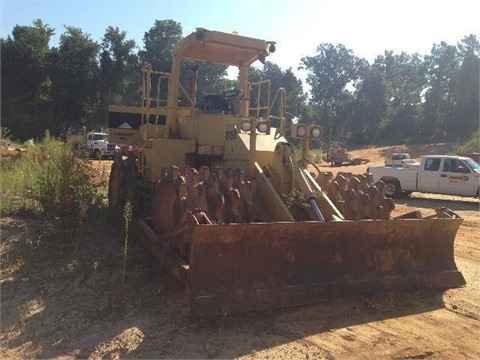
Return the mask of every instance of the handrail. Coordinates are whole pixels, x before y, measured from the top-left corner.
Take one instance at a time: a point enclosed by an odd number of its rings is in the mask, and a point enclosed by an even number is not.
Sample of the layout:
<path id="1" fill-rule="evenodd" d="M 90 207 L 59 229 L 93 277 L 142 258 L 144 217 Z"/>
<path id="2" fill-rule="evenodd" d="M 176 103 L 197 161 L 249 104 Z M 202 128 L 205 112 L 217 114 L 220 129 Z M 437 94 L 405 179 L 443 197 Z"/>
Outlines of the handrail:
<path id="1" fill-rule="evenodd" d="M 248 85 L 247 97 L 249 100 L 252 88 L 256 86 L 257 90 L 256 107 L 251 107 L 249 106 L 248 110 L 248 114 L 250 117 L 250 112 L 254 111 L 257 118 L 260 117 L 260 113 L 263 109 L 268 112 L 270 100 L 270 84 L 271 84 L 270 80 L 263 80 L 256 82 L 249 82 Z M 262 106 L 262 86 L 267 83 L 266 96 L 267 94 L 266 104 Z"/>
<path id="2" fill-rule="evenodd" d="M 162 105 L 166 107 L 167 103 L 168 89 L 170 84 L 172 73 L 162 72 L 152 70 L 151 66 L 147 65 L 142 69 L 143 73 L 143 92 L 141 101 L 142 107 L 142 124 L 147 124 L 151 111 L 151 104 L 155 103 L 155 109 L 159 109 Z M 185 96 L 193 112 L 195 105 L 189 93 L 185 89 L 179 81 L 179 88 Z M 155 96 L 152 96 L 152 75 L 158 75 L 155 86 L 156 92 Z M 158 126 L 158 111 L 155 111 L 156 116 L 155 123 Z M 162 82 L 164 85 L 166 80 L 166 87 L 162 87 Z M 161 93 L 164 89 L 165 94 Z M 165 98 L 161 98 L 163 94 Z"/>
<path id="3" fill-rule="evenodd" d="M 162 83 L 164 84 L 166 79 L 166 88 L 165 97 L 168 93 L 169 84 L 171 77 L 171 73 L 161 72 L 152 70 L 151 65 L 147 65 L 142 69 L 143 75 L 143 90 L 141 102 L 142 106 L 142 125 L 148 124 L 151 111 L 151 103 L 154 102 L 155 104 L 155 108 L 158 109 L 163 104 L 167 105 L 167 98 L 162 98 Z M 155 96 L 152 98 L 152 75 L 158 75 L 155 86 L 156 92 Z M 155 113 L 156 117 L 155 120 L 155 124 L 158 125 L 159 112 L 157 110 Z"/>
<path id="4" fill-rule="evenodd" d="M 286 90 L 282 87 L 278 89 L 274 98 L 271 105 L 268 109 L 267 116 L 268 119 L 273 119 L 280 120 L 280 124 L 279 128 L 281 136 L 285 136 L 286 128 L 285 120 L 286 112 Z M 276 116 L 271 114 L 273 107 L 277 101 L 278 98 L 279 100 L 279 115 Z"/>
<path id="5" fill-rule="evenodd" d="M 267 121 L 276 120 L 280 120 L 279 131 L 281 136 L 285 136 L 286 126 L 285 122 L 286 106 L 286 92 L 284 88 L 278 89 L 272 102 L 270 104 L 270 94 L 271 80 L 263 80 L 256 82 L 248 82 L 247 97 L 249 100 L 252 89 L 256 88 L 256 105 L 248 108 L 248 113 L 254 112 L 256 118 L 260 118 L 263 113 Z M 153 102 L 157 110 L 155 113 L 155 124 L 158 125 L 159 112 L 158 109 L 163 105 L 167 105 L 168 87 L 169 89 L 172 73 L 153 71 L 151 65 L 147 65 L 142 69 L 143 75 L 143 91 L 141 105 L 142 103 L 142 124 L 148 124 Z M 195 106 L 194 102 L 190 95 L 185 89 L 179 81 L 179 88 L 189 103 L 190 107 L 194 110 Z M 157 75 L 155 86 L 156 94 L 152 97 L 152 76 Z M 278 115 L 271 115 L 275 105 L 278 105 Z M 165 94 L 162 93 L 162 89 L 166 89 Z M 166 82 L 167 87 L 161 87 Z M 165 95 L 164 99 L 161 95 Z"/>
<path id="6" fill-rule="evenodd" d="M 254 111 L 255 117 L 259 118 L 262 110 L 266 112 L 265 116 L 268 121 L 271 122 L 271 120 L 279 120 L 279 131 L 281 136 L 285 136 L 286 130 L 285 118 L 286 114 L 286 92 L 284 88 L 280 88 L 278 89 L 272 102 L 270 102 L 270 87 L 271 83 L 270 80 L 264 80 L 257 82 L 252 82 L 248 83 L 248 90 L 247 97 L 250 98 L 251 90 L 256 87 L 257 93 L 256 102 L 256 106 L 252 107 L 249 107 L 249 114 Z M 262 87 L 266 84 L 267 87 L 266 92 L 267 96 L 266 100 L 266 104 L 262 104 Z M 278 105 L 278 115 L 271 115 L 273 109 L 276 104 Z"/>
<path id="7" fill-rule="evenodd" d="M 179 86 L 181 90 L 187 99 L 190 104 L 190 107 L 192 108 L 192 112 L 194 110 L 195 106 L 194 102 L 190 95 L 185 89 L 179 81 Z"/>

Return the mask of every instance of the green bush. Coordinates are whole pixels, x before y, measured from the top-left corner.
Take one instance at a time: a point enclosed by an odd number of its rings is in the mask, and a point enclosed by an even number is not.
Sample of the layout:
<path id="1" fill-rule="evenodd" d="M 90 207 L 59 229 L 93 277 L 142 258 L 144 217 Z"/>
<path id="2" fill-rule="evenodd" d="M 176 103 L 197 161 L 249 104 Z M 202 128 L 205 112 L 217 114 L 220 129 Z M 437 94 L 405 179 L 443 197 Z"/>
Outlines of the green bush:
<path id="1" fill-rule="evenodd" d="M 452 154 L 461 153 L 471 153 L 480 152 L 480 130 L 472 134 L 471 138 L 465 142 L 457 145 L 453 147 L 451 152 Z"/>
<path id="2" fill-rule="evenodd" d="M 317 149 L 309 148 L 307 159 L 316 164 L 322 163 L 321 153 L 321 149 Z M 298 163 L 302 158 L 302 144 L 301 144 L 294 146 L 294 153 L 295 159 Z"/>
<path id="3" fill-rule="evenodd" d="M 2 175 L 0 185 L 1 200 L 0 209 L 2 215 L 6 215 L 20 209 L 32 211 L 48 218 L 63 218 L 67 217 L 80 221 L 88 216 L 88 211 L 102 205 L 102 187 L 93 182 L 93 174 L 83 162 L 74 157 L 70 144 L 59 141 L 47 134 L 42 142 L 36 144 L 16 156 L 2 162 Z"/>

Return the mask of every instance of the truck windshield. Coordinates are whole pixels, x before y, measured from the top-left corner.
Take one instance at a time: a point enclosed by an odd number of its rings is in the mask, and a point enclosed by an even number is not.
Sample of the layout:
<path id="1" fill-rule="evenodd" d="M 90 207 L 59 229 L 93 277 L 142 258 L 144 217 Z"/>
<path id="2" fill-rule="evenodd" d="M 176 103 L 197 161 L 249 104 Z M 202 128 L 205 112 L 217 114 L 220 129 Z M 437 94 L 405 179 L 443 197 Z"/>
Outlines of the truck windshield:
<path id="1" fill-rule="evenodd" d="M 391 160 L 399 160 L 410 159 L 410 156 L 407 154 L 393 154 L 391 158 L 393 159 Z"/>
<path id="2" fill-rule="evenodd" d="M 93 134 L 93 140 L 99 141 L 100 140 L 107 141 L 108 135 L 106 134 Z"/>
<path id="3" fill-rule="evenodd" d="M 465 162 L 474 172 L 479 173 L 480 173 L 480 165 L 472 159 L 469 158 L 465 160 Z"/>

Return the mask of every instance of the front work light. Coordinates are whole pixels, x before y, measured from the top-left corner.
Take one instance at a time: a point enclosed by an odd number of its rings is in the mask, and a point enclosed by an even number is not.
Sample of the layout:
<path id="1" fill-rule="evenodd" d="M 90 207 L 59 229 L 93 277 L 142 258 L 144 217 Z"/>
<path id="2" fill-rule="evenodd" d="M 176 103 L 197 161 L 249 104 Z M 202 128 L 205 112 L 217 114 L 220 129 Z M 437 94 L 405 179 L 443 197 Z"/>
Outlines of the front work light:
<path id="1" fill-rule="evenodd" d="M 310 138 L 318 139 L 322 137 L 323 135 L 323 130 L 321 127 L 317 126 L 311 126 L 310 129 Z"/>
<path id="2" fill-rule="evenodd" d="M 299 137 L 304 137 L 307 133 L 307 131 L 306 126 L 302 125 L 299 125 L 297 128 L 296 135 Z"/>
<path id="3" fill-rule="evenodd" d="M 312 140 L 318 140 L 322 138 L 323 136 L 323 127 L 318 125 L 298 124 L 292 124 L 291 130 L 291 134 L 292 138 L 304 138 Z"/>
<path id="4" fill-rule="evenodd" d="M 266 121 L 260 121 L 257 126 L 257 129 L 259 132 L 264 134 L 267 133 L 268 129 L 268 125 Z"/>
<path id="5" fill-rule="evenodd" d="M 257 134 L 267 135 L 270 134 L 270 123 L 268 120 L 261 118 L 245 118 L 240 121 L 237 125 L 237 132 L 250 133 L 253 131 Z"/>
<path id="6" fill-rule="evenodd" d="M 249 120 L 243 120 L 241 123 L 241 130 L 245 132 L 249 132 L 251 130 L 252 126 L 251 121 Z"/>

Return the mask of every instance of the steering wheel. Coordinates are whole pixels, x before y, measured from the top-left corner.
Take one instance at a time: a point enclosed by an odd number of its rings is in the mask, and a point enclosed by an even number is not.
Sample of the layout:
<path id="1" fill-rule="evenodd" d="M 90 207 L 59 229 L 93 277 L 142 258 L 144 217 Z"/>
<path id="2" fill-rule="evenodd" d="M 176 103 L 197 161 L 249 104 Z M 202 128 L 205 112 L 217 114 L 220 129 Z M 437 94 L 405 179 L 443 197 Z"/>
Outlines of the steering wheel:
<path id="1" fill-rule="evenodd" d="M 224 92 L 223 91 L 223 96 L 230 99 L 241 99 L 244 97 L 244 93 L 242 90 L 238 89 L 232 89 Z"/>

